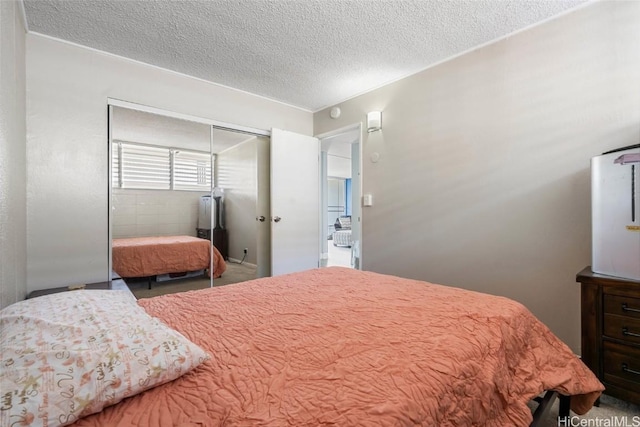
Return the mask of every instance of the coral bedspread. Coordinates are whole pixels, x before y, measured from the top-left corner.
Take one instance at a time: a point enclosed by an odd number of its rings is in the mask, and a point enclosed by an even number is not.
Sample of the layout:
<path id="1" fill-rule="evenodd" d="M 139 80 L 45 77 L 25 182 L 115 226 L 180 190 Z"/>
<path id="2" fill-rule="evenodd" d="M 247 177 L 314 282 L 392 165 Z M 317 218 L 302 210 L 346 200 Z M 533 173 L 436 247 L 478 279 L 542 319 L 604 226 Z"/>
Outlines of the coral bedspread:
<path id="1" fill-rule="evenodd" d="M 76 426 L 316 426 L 322 424 L 384 426 L 413 425 L 436 426 L 527 426 L 533 418 L 526 402 L 547 388 L 572 396 L 572 409 L 581 414 L 590 408 L 603 387 L 584 364 L 521 304 L 504 298 L 379 274 L 333 267 L 203 290 L 139 300 L 139 304 L 212 354 L 211 360 L 175 381 L 143 393 L 77 422 Z"/>
<path id="2" fill-rule="evenodd" d="M 211 247 L 214 252 L 214 277 L 219 277 L 226 269 L 226 264 L 220 252 L 207 240 L 189 236 L 162 236 L 158 237 L 143 237 L 119 239 L 113 239 L 112 246 L 112 258 L 113 270 L 123 278 L 155 276 L 160 274 L 177 273 L 209 269 L 210 265 Z"/>

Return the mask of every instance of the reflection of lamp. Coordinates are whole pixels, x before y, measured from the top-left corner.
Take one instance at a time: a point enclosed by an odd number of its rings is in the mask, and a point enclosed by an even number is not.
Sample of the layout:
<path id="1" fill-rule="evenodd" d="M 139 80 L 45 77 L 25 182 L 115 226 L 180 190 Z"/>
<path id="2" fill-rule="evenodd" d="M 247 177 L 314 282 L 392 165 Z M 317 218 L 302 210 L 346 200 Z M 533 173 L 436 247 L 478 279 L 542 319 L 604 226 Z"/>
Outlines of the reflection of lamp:
<path id="1" fill-rule="evenodd" d="M 381 130 L 381 112 L 379 111 L 372 111 L 367 114 L 367 130 L 369 133 Z"/>
<path id="2" fill-rule="evenodd" d="M 212 196 L 215 201 L 215 205 L 216 209 L 215 210 L 216 216 L 215 221 L 215 225 L 214 229 L 222 229 L 221 224 L 220 226 L 221 206 L 220 201 L 224 194 L 224 190 L 222 188 L 218 187 L 214 187 L 212 192 Z"/>

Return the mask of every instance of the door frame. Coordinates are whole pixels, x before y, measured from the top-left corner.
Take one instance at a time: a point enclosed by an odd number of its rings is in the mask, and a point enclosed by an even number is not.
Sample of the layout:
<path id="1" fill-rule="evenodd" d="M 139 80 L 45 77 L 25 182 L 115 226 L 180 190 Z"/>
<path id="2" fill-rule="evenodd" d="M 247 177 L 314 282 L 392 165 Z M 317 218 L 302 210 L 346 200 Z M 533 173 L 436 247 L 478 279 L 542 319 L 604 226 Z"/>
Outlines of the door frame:
<path id="1" fill-rule="evenodd" d="M 358 140 L 358 159 L 354 160 L 352 155 L 352 168 L 354 161 L 357 161 L 359 177 L 352 177 L 352 201 L 354 201 L 352 208 L 356 206 L 355 200 L 357 203 L 359 215 L 356 222 L 352 220 L 352 229 L 356 225 L 359 237 L 358 254 L 358 265 L 353 267 L 361 271 L 362 267 L 363 238 L 362 228 L 362 203 L 363 175 L 362 171 L 363 163 L 362 159 L 363 147 L 362 143 L 364 139 L 362 122 L 358 122 L 329 131 L 314 136 L 319 139 L 321 144 L 323 140 L 328 138 L 333 137 L 350 132 L 356 131 Z M 326 161 L 321 162 L 321 209 L 326 210 L 326 206 L 324 206 L 323 195 L 326 191 L 326 185 L 327 169 Z M 327 214 L 323 214 L 320 220 L 321 222 L 320 227 L 321 239 L 324 235 L 322 242 L 326 241 L 326 229 L 323 229 L 324 218 Z M 353 183 L 357 181 L 358 194 L 353 194 Z M 320 251 L 321 257 L 323 254 L 323 247 Z M 321 153 L 326 153 L 321 150 Z"/>

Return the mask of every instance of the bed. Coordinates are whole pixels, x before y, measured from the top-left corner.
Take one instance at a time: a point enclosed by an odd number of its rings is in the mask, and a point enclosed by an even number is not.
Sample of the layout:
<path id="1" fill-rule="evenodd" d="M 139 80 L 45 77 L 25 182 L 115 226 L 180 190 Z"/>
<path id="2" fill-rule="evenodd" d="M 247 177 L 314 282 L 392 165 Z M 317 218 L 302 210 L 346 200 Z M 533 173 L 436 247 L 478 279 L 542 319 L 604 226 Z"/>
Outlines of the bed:
<path id="1" fill-rule="evenodd" d="M 189 369 L 182 369 L 176 379 L 135 395 L 74 422 L 72 426 L 278 426 L 357 425 L 380 426 L 413 425 L 436 426 L 528 426 L 533 418 L 527 402 L 549 389 L 570 397 L 571 408 L 579 415 L 589 410 L 604 388 L 587 367 L 522 305 L 509 299 L 409 279 L 337 267 L 331 267 L 213 288 L 138 300 L 136 309 L 168 326 L 205 353 L 206 357 L 190 349 L 188 357 L 164 359 L 200 360 Z M 116 361 L 136 359 L 148 365 L 155 365 L 140 357 L 115 357 Z M 124 381 L 137 382 L 115 376 L 113 380 L 120 386 Z M 177 346 L 157 345 L 161 353 Z M 91 295 L 91 290 L 64 293 Z"/>
<path id="2" fill-rule="evenodd" d="M 112 262 L 113 270 L 123 278 L 146 277 L 155 276 L 163 274 L 181 273 L 200 270 L 209 270 L 210 266 L 211 249 L 213 249 L 214 259 L 214 278 L 220 277 L 226 269 L 226 264 L 220 252 L 208 240 L 190 236 L 161 236 L 157 237 L 142 237 L 118 239 L 112 239 Z"/>

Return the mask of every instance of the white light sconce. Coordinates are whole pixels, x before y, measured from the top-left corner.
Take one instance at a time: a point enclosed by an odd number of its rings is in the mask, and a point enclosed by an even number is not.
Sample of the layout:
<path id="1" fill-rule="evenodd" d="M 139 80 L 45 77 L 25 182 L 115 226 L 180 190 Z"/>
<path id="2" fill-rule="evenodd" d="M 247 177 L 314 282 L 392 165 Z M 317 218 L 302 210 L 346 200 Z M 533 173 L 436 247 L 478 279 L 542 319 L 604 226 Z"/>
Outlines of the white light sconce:
<path id="1" fill-rule="evenodd" d="M 368 113 L 367 114 L 367 130 L 369 133 L 381 130 L 381 112 L 379 111 L 373 111 Z"/>

